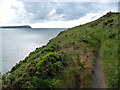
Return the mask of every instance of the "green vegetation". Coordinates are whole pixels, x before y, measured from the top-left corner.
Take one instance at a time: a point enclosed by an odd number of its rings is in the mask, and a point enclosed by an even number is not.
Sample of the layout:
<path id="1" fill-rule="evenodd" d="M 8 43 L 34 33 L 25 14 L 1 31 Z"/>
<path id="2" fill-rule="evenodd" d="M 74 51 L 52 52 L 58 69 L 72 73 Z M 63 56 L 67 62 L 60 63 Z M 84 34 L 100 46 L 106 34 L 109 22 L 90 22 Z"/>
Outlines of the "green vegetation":
<path id="1" fill-rule="evenodd" d="M 94 65 L 96 58 L 99 45 L 101 45 L 103 62 L 104 70 L 105 81 L 106 87 L 111 88 L 116 88 L 120 87 L 120 83 L 118 83 L 119 79 L 118 74 L 118 17 L 119 13 L 112 13 L 110 12 L 95 21 L 82 25 L 72 28 L 62 32 L 56 37 L 49 41 L 49 43 L 45 46 L 38 48 L 33 52 L 32 52 L 23 60 L 18 63 L 8 72 L 3 75 L 2 76 L 2 85 L 3 89 L 22 88 L 87 88 L 91 87 L 92 80 L 92 76 L 94 71 Z"/>

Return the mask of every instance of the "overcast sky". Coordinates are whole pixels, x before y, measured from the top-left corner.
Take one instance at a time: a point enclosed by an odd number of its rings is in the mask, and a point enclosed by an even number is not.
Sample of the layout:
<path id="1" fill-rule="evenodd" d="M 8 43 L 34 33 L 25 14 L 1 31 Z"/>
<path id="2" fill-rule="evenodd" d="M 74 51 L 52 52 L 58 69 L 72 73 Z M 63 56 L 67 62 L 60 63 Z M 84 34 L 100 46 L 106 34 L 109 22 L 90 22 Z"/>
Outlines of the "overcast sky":
<path id="1" fill-rule="evenodd" d="M 57 1 L 53 2 L 37 2 L 40 0 L 34 1 L 34 0 L 30 2 L 23 0 L 24 1 L 18 0 L 0 0 L 0 26 L 11 25 L 24 25 L 28 24 L 32 26 L 33 27 L 43 27 L 47 28 L 52 27 L 63 27 L 68 28 L 76 26 L 96 19 L 100 17 L 106 13 L 110 11 L 117 12 L 118 10 L 118 0 L 116 0 L 113 2 L 110 1 L 112 0 L 107 0 L 107 2 L 104 1 L 106 0 L 95 0 L 97 1 L 95 2 L 87 2 L 90 0 L 84 0 L 84 2 L 61 2 Z"/>

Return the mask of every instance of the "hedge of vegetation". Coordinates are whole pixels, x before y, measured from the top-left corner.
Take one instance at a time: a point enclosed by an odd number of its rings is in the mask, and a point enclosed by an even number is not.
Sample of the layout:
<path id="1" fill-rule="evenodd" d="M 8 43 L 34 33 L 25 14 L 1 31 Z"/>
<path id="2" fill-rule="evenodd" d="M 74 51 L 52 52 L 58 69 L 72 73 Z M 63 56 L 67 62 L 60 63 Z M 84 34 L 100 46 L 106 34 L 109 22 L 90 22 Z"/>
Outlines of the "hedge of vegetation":
<path id="1" fill-rule="evenodd" d="M 94 69 L 94 63 L 96 59 L 98 47 L 101 43 L 102 54 L 102 58 L 103 62 L 104 70 L 105 81 L 106 87 L 112 88 L 116 88 L 120 87 L 119 83 L 117 82 L 119 81 L 118 74 L 118 28 L 118 17 L 119 13 L 112 13 L 110 12 L 108 13 L 102 17 L 92 22 L 82 25 L 66 30 L 62 32 L 56 37 L 49 41 L 49 43 L 45 46 L 38 48 L 33 52 L 30 53 L 26 58 L 15 65 L 11 70 L 6 73 L 2 75 L 2 88 L 5 89 L 10 89 L 15 88 L 19 89 L 24 88 L 87 88 L 91 87 L 92 81 L 92 77 Z"/>

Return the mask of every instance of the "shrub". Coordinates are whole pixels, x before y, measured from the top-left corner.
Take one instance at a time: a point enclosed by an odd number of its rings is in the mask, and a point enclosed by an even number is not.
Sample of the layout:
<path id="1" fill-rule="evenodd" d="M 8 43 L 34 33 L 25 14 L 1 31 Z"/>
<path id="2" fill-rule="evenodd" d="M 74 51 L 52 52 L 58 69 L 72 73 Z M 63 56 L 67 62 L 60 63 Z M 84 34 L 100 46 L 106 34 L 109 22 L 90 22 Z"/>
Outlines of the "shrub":
<path id="1" fill-rule="evenodd" d="M 22 85 L 22 88 L 30 88 L 30 89 L 34 88 L 32 84 L 31 83 L 27 81 L 28 82 L 24 82 L 26 83 Z"/>
<path id="2" fill-rule="evenodd" d="M 35 76 L 31 79 L 33 80 L 31 81 L 33 86 L 35 87 L 33 88 L 49 88 L 50 86 L 50 84 L 48 80 L 44 80 L 39 77 L 39 78 Z"/>
<path id="3" fill-rule="evenodd" d="M 111 19 L 106 22 L 111 23 L 114 21 L 114 20 L 115 19 Z"/>
<path id="4" fill-rule="evenodd" d="M 13 67 L 12 68 L 10 72 L 11 72 L 11 73 L 17 69 L 22 65 L 18 63 L 15 63 L 17 64 Z"/>
<path id="5" fill-rule="evenodd" d="M 32 76 L 33 76 L 35 72 L 35 68 L 34 64 L 31 64 L 27 66 L 27 71 L 31 77 Z"/>

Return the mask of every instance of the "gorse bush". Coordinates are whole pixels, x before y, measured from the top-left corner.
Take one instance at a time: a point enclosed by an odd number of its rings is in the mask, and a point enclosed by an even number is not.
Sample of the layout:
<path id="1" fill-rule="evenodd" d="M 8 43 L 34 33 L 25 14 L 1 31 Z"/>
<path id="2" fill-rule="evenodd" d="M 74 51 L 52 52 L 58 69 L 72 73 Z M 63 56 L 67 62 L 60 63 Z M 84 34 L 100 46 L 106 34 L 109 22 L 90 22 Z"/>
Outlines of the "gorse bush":
<path id="1" fill-rule="evenodd" d="M 10 71 L 2 75 L 2 85 L 3 89 L 11 89 L 18 88 L 16 89 L 31 88 L 89 88 L 91 87 L 93 71 L 94 71 L 94 64 L 96 60 L 98 48 L 101 46 L 104 73 L 105 79 L 105 83 L 106 87 L 111 88 L 116 88 L 120 87 L 119 83 L 118 82 L 120 81 L 118 75 L 118 25 L 118 17 L 119 13 L 114 13 L 110 12 L 108 13 L 102 17 L 96 20 L 83 25 L 80 25 L 64 31 L 60 32 L 55 38 L 51 39 L 47 45 L 39 48 L 36 48 L 36 50 L 32 52 L 23 60 L 22 60 L 14 66 L 13 67 Z"/>

